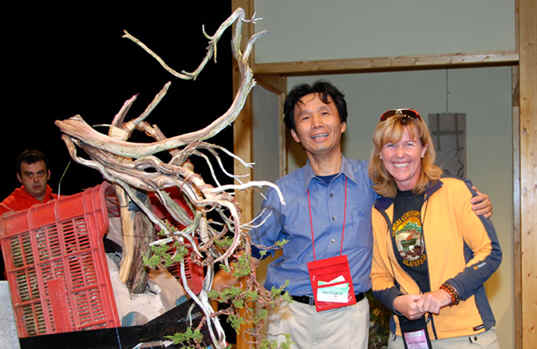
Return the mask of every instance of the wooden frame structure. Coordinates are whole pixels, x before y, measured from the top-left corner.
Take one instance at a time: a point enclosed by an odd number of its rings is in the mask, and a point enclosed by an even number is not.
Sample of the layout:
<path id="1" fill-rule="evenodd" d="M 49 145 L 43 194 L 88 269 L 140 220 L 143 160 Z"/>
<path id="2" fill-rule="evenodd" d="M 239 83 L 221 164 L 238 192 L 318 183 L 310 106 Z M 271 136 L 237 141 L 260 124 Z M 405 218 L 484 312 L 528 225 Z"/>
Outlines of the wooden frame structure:
<path id="1" fill-rule="evenodd" d="M 466 54 L 464 53 L 422 56 L 382 57 L 255 64 L 255 55 L 252 54 L 253 68 L 257 82 L 264 87 L 280 96 L 280 107 L 287 91 L 287 76 L 345 73 L 426 69 L 440 69 L 460 67 L 513 66 L 513 126 L 519 125 L 518 130 L 514 130 L 514 181 L 513 185 L 514 217 L 513 238 L 514 242 L 515 306 L 515 349 L 533 349 L 537 340 L 537 249 L 537 54 L 537 23 L 535 19 L 537 12 L 536 0 L 513 0 L 515 4 L 515 22 L 516 50 Z M 247 161 L 253 161 L 252 118 L 252 102 L 250 97 L 242 113 L 234 124 L 234 152 Z M 253 199 L 251 195 L 243 194 L 237 196 L 245 221 L 253 217 Z M 251 16 L 254 12 L 254 0 L 232 0 L 232 10 L 240 6 Z M 249 348 L 247 341 L 239 338 L 237 348 Z M 281 137 L 280 152 L 286 152 L 285 137 Z M 253 34 L 253 25 L 249 25 L 244 35 Z M 281 163 L 281 169 L 286 173 L 287 163 Z M 235 77 L 233 88 L 237 88 Z"/>

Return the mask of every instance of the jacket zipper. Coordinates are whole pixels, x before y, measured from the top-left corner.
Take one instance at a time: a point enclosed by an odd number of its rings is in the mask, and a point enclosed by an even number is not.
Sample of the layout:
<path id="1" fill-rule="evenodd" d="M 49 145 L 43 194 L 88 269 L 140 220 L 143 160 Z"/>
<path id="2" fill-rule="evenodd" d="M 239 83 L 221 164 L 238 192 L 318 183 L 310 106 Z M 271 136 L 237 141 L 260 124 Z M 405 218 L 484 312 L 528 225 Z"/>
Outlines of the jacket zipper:
<path id="1" fill-rule="evenodd" d="M 420 209 L 420 218 L 422 226 L 423 241 L 425 249 L 426 252 L 427 250 L 427 246 L 425 238 L 425 220 L 427 211 L 428 203 L 429 196 L 428 193 L 425 193 L 423 206 L 421 211 Z M 436 341 L 438 338 L 435 326 L 434 315 L 430 313 L 427 317 L 426 322 L 431 322 L 431 327 Z M 427 271 L 429 278 L 429 286 L 430 290 L 432 290 L 431 283 L 431 276 L 430 272 L 429 263 L 428 264 Z"/>

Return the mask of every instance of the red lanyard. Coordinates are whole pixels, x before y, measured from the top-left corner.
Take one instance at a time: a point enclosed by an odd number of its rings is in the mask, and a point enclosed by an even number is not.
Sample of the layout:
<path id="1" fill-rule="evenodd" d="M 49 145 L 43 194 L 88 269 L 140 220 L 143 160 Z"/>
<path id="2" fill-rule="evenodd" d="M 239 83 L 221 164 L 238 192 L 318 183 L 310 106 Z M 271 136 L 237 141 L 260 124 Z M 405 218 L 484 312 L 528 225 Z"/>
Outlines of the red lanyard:
<path id="1" fill-rule="evenodd" d="M 313 257 L 314 261 L 316 258 L 315 248 L 314 241 L 314 233 L 312 215 L 311 208 L 310 193 L 308 188 L 307 192 L 308 202 L 310 220 L 311 234 L 312 241 Z M 347 196 L 347 177 L 345 177 L 345 192 L 344 211 L 343 224 L 341 241 L 340 252 L 340 256 L 342 253 L 343 247 L 344 233 L 346 221 Z"/>

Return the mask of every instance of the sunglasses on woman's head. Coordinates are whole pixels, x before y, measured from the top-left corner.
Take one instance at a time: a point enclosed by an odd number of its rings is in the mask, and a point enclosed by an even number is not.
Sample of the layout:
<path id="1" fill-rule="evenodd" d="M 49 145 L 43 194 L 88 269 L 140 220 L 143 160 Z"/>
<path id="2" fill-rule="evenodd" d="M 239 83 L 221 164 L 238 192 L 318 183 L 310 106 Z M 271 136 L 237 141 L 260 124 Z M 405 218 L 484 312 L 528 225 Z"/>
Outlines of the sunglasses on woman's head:
<path id="1" fill-rule="evenodd" d="M 385 112 L 380 116 L 380 120 L 381 122 L 386 120 L 398 114 L 411 118 L 419 120 L 423 120 L 422 119 L 420 115 L 417 111 L 410 109 L 404 108 L 400 108 L 402 109 L 392 109 Z"/>

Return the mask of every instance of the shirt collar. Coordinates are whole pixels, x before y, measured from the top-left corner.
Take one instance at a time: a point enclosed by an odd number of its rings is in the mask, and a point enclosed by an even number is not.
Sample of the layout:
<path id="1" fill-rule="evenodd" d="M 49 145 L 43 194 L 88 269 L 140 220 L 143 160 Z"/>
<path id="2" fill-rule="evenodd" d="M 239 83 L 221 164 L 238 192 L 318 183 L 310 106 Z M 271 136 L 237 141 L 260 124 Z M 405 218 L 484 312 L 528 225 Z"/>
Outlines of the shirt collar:
<path id="1" fill-rule="evenodd" d="M 341 173 L 347 177 L 347 178 L 356 183 L 355 177 L 352 168 L 350 161 L 346 157 L 342 156 L 341 169 L 339 173 Z M 304 167 L 305 175 L 304 177 L 305 179 L 304 183 L 305 189 L 303 190 L 307 191 L 313 178 L 316 176 L 313 170 L 309 161 L 309 159 Z"/>

